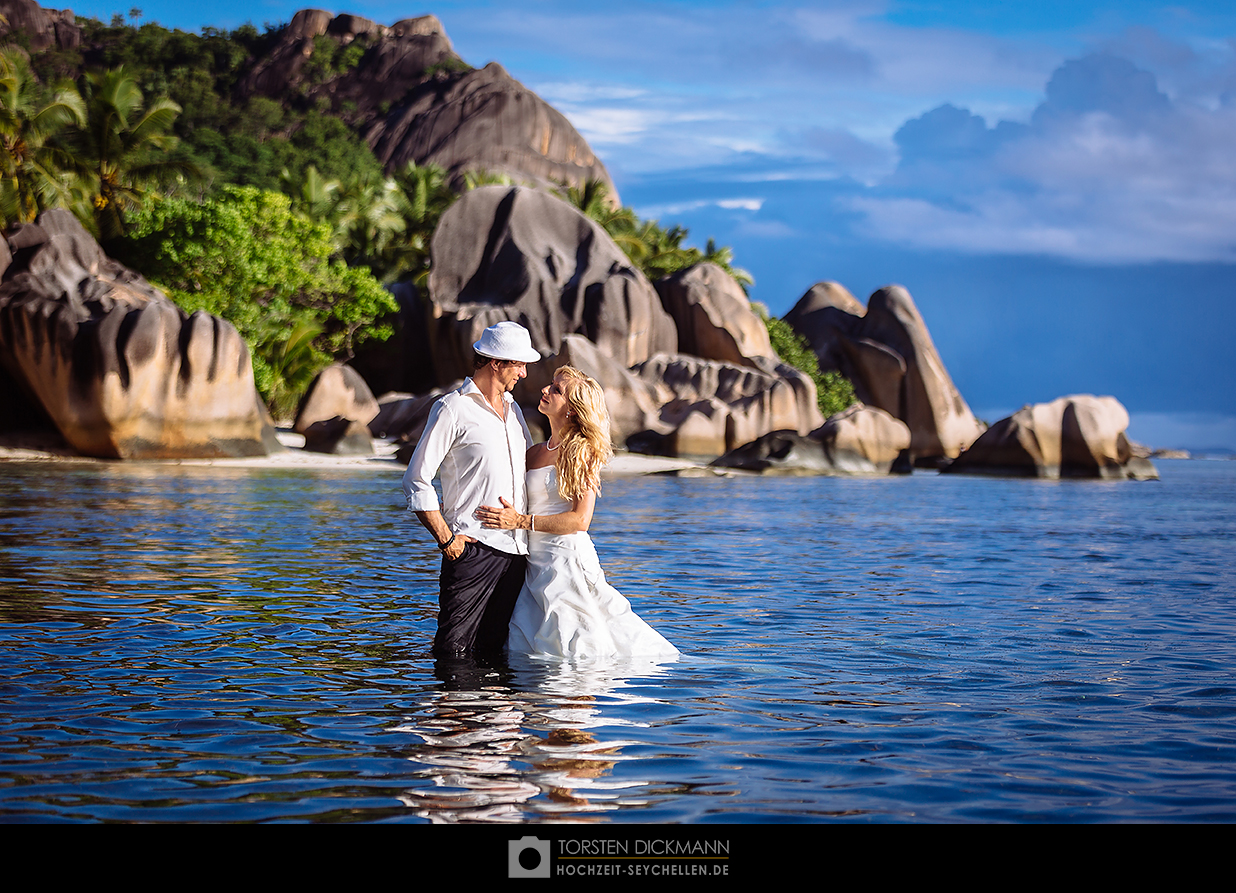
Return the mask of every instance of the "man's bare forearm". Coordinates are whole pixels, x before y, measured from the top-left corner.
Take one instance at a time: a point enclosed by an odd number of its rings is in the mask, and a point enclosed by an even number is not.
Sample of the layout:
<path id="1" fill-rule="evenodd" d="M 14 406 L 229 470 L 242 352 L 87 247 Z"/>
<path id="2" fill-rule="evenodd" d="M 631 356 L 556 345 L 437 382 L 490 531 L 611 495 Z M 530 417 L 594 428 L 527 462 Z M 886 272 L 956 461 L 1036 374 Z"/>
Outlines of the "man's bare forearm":
<path id="1" fill-rule="evenodd" d="M 421 524 L 428 530 L 435 539 L 438 547 L 448 559 L 453 561 L 461 555 L 466 542 L 472 541 L 472 538 L 465 535 L 455 536 L 446 523 L 440 511 L 415 511 L 416 515 Z M 451 544 L 443 548 L 447 543 Z"/>

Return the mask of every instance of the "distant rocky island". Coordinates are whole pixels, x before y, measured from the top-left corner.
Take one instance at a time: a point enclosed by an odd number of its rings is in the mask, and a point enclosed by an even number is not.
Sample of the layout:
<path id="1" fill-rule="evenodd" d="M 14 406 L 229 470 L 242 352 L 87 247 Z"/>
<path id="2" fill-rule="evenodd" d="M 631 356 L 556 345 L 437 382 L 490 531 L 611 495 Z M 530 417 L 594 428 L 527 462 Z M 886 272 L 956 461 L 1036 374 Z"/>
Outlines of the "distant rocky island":
<path id="1" fill-rule="evenodd" d="M 385 26 L 360 17 L 302 9 L 247 62 L 233 89 L 241 99 L 290 95 L 347 124 L 389 172 L 409 163 L 442 168 L 460 194 L 433 231 L 427 278 L 390 285 L 399 307 L 391 339 L 321 373 L 303 398 L 295 423 L 311 450 L 362 452 L 375 436 L 414 446 L 434 399 L 470 371 L 471 346 L 485 327 L 506 318 L 526 325 L 541 356 L 514 396 L 534 419 L 538 392 L 565 363 L 596 377 L 607 389 L 615 446 L 632 451 L 713 461 L 719 466 L 774 473 L 887 474 L 926 468 L 958 473 L 1052 477 L 1149 478 L 1157 472 L 1126 438 L 1128 415 L 1116 399 L 1077 394 L 1025 408 L 986 429 L 955 387 L 908 290 L 896 284 L 877 290 L 864 305 L 837 282 L 821 281 L 809 287 L 783 320 L 805 339 L 823 372 L 836 371 L 854 385 L 855 404 L 824 419 L 812 376 L 786 363 L 773 347 L 768 326 L 736 280 L 716 263 L 705 262 L 650 280 L 601 225 L 558 193 L 600 183 L 615 206 L 618 194 L 603 164 L 567 119 L 494 63 L 474 70 L 456 55 L 438 19 L 428 15 Z M 140 274 L 111 258 L 71 212 L 57 207 L 6 229 L 0 250 L 0 437 L 44 443 L 53 434 L 80 455 L 120 460 L 259 455 L 278 449 L 271 418 L 256 391 L 249 346 L 229 321 L 202 311 L 187 313 Z M 29 0 L 0 0 L 8 36 L 20 36 L 30 54 L 81 48 L 82 28 L 68 11 L 44 10 Z M 314 58 L 357 46 L 347 68 L 307 77 Z M 495 184 L 462 190 L 470 172 L 485 172 Z"/>

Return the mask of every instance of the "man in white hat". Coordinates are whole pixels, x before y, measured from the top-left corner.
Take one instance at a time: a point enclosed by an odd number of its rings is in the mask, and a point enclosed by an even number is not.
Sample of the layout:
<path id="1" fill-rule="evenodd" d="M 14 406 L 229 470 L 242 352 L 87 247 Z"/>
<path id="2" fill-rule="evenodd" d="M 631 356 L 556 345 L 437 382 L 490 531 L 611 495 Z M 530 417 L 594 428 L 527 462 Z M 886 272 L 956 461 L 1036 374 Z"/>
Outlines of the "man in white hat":
<path id="1" fill-rule="evenodd" d="M 438 658 L 500 651 L 505 644 L 510 617 L 524 580 L 527 550 L 526 532 L 483 528 L 473 514 L 480 505 L 499 505 L 502 497 L 522 512 L 526 511 L 525 454 L 533 442 L 527 425 L 510 392 L 527 373 L 526 364 L 540 360 L 526 328 L 508 320 L 487 328 L 474 346 L 474 374 L 459 388 L 436 401 L 402 482 L 408 506 L 435 539 L 442 554 L 438 626 L 433 649 Z M 441 507 L 431 482 L 440 474 L 442 494 Z"/>

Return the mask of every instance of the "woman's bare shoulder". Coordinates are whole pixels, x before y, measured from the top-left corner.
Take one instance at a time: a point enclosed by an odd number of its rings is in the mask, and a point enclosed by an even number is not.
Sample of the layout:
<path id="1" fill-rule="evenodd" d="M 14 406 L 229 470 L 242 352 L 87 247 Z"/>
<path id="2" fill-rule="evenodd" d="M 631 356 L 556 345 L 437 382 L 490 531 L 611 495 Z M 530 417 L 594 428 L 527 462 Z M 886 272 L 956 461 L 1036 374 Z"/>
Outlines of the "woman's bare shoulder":
<path id="1" fill-rule="evenodd" d="M 546 447 L 545 443 L 538 443 L 529 448 L 526 453 L 526 467 L 530 470 L 548 466 L 554 464 L 554 456 Z"/>

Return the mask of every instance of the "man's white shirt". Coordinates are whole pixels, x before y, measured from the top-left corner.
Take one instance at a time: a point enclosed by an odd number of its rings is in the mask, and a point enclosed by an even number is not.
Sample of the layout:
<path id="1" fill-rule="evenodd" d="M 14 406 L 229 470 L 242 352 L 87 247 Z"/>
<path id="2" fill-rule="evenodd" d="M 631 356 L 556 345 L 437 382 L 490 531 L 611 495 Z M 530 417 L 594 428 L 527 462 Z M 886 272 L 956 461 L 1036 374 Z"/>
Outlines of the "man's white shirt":
<path id="1" fill-rule="evenodd" d="M 461 387 L 436 401 L 402 482 L 409 511 L 440 511 L 454 535 L 466 535 L 505 553 L 527 554 L 526 532 L 483 528 L 473 514 L 480 505 L 501 507 L 500 496 L 522 513 L 528 511 L 525 487 L 526 452 L 533 442 L 520 409 L 508 392 L 503 394 L 506 411 L 504 420 L 488 403 L 470 377 Z M 431 481 L 440 476 L 443 507 L 439 503 Z"/>

